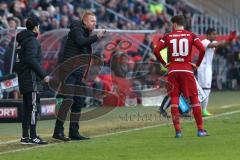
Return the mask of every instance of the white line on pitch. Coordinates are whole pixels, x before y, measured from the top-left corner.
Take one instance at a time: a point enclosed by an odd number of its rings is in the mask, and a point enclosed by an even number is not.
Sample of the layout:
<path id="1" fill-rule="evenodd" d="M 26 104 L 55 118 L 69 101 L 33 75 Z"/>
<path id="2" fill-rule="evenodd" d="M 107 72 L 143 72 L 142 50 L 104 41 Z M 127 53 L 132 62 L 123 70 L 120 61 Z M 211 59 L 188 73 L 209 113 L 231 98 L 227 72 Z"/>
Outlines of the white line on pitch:
<path id="1" fill-rule="evenodd" d="M 230 105 L 225 105 L 220 107 L 220 108 L 225 109 L 225 108 L 229 108 L 237 106 L 239 106 L 239 104 L 234 104 Z"/>

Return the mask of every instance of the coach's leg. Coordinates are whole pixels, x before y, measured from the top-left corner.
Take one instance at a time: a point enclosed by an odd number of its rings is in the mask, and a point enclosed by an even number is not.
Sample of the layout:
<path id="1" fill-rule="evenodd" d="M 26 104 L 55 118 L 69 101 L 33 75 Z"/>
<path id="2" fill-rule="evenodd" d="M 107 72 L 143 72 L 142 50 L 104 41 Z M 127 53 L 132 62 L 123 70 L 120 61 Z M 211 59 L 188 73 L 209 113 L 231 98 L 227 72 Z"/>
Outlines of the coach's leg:
<path id="1" fill-rule="evenodd" d="M 64 131 L 64 123 L 66 119 L 67 115 L 68 114 L 73 103 L 73 98 L 70 96 L 62 96 L 60 97 L 64 97 L 59 109 L 58 108 L 58 112 L 56 114 L 57 119 L 56 120 L 55 125 L 54 132 L 52 137 L 56 139 L 58 139 L 63 141 L 67 141 L 71 140 L 69 138 L 65 136 Z"/>
<path id="2" fill-rule="evenodd" d="M 38 110 L 40 103 L 40 98 L 38 94 L 36 93 L 38 92 L 32 92 L 31 99 L 31 116 L 30 131 L 30 137 L 33 138 L 37 137 L 36 129 L 37 121 L 38 112 L 39 108 Z"/>
<path id="3" fill-rule="evenodd" d="M 74 102 L 71 108 L 70 122 L 69 135 L 72 134 L 70 135 L 78 134 L 79 132 L 79 124 L 81 113 L 81 109 L 85 104 L 85 98 L 83 97 L 78 96 L 74 96 Z"/>
<path id="4" fill-rule="evenodd" d="M 82 107 L 84 107 L 86 105 L 85 102 L 85 97 L 79 96 L 74 96 L 74 102 L 71 108 L 70 122 L 69 133 L 69 137 L 73 140 L 85 140 L 90 138 L 86 137 L 85 137 L 79 134 L 79 123 L 81 115 L 81 111 Z"/>
<path id="5" fill-rule="evenodd" d="M 57 117 L 54 130 L 53 136 L 52 136 L 53 138 L 65 141 L 69 141 L 70 139 L 67 137 L 65 137 L 64 130 L 64 123 L 66 119 L 67 115 L 68 114 L 73 103 L 74 89 L 75 88 L 70 88 L 70 90 L 67 86 L 65 89 L 63 85 L 63 88 L 62 93 L 61 93 L 56 97 L 59 98 L 63 98 L 63 100 L 57 113 Z M 66 83 L 67 84 L 75 84 L 76 80 L 74 76 L 71 75 L 67 78 Z M 61 95 L 63 94 L 69 94 L 67 95 Z"/>
<path id="6" fill-rule="evenodd" d="M 26 93 L 24 94 L 23 95 L 23 106 L 22 110 L 23 108 L 22 117 L 22 137 L 24 138 L 28 138 L 29 136 L 29 128 L 31 117 L 30 108 L 29 110 L 29 105 L 27 104 L 29 104 L 28 100 L 29 102 L 28 94 Z"/>

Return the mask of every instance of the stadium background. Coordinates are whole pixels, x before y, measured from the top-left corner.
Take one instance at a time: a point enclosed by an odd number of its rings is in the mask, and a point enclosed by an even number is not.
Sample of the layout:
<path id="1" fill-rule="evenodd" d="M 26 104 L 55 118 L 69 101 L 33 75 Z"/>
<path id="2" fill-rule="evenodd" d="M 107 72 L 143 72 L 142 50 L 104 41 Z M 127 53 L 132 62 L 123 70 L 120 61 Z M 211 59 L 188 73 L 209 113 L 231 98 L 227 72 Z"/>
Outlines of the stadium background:
<path id="1" fill-rule="evenodd" d="M 165 87 L 164 77 L 166 70 L 157 62 L 153 55 L 152 50 L 159 39 L 165 32 L 169 32 L 171 28 L 170 23 L 171 16 L 178 14 L 184 14 L 188 21 L 186 28 L 200 35 L 203 40 L 205 30 L 209 27 L 215 27 L 219 34 L 218 39 L 224 39 L 231 30 L 239 30 L 240 24 L 237 17 L 238 11 L 234 6 L 238 5 L 238 1 L 233 1 L 226 3 L 225 1 L 207 2 L 200 1 L 148 0 L 139 0 L 135 1 L 127 0 L 121 1 L 117 0 L 107 1 L 101 0 L 97 1 L 71 0 L 67 1 L 55 0 L 39 0 L 34 1 L 16 0 L 14 1 L 0 0 L 1 21 L 0 40 L 0 72 L 2 107 L 7 107 L 6 100 L 22 98 L 18 92 L 16 84 L 16 78 L 12 75 L 13 69 L 13 64 L 15 59 L 16 35 L 22 28 L 27 17 L 34 16 L 39 19 L 42 34 L 39 37 L 43 51 L 43 67 L 50 73 L 55 69 L 59 55 L 61 55 L 69 24 L 76 19 L 80 19 L 85 10 L 89 9 L 95 12 L 97 16 L 98 22 L 97 28 L 107 28 L 109 31 L 104 40 L 94 46 L 94 54 L 96 58 L 90 68 L 87 80 L 89 85 L 94 88 L 103 90 L 114 94 L 105 96 L 105 98 L 97 99 L 87 98 L 87 107 L 92 106 L 120 106 L 137 105 L 141 104 L 145 105 L 159 105 L 161 100 L 150 103 L 153 99 L 148 96 L 144 99 L 144 93 L 140 93 L 134 90 L 142 90 L 156 86 Z M 227 46 L 216 49 L 216 55 L 213 62 L 213 89 L 222 90 L 235 90 L 239 89 L 240 83 L 240 38 L 239 38 Z M 43 115 L 54 115 L 54 107 L 55 103 L 51 99 L 46 109 L 42 109 Z M 21 109 L 20 100 L 18 106 L 15 106 L 14 115 L 20 122 Z M 54 98 L 55 94 L 47 89 L 42 98 Z M 197 55 L 195 48 L 193 51 L 193 61 Z M 10 108 L 5 108 L 2 112 L 8 112 Z M 43 113 L 48 110 L 51 113 Z M 161 97 L 165 93 L 160 93 Z M 90 94 L 95 97 L 94 93 Z M 131 90 L 125 88 L 133 88 Z"/>
<path id="2" fill-rule="evenodd" d="M 92 106 L 123 106 L 143 104 L 150 105 L 160 105 L 161 99 L 152 103 L 148 95 L 145 99 L 142 93 L 132 91 L 142 89 L 142 90 L 156 86 L 165 87 L 164 77 L 166 70 L 158 63 L 153 55 L 152 50 L 159 39 L 165 33 L 171 31 L 170 19 L 173 15 L 180 14 L 184 14 L 187 19 L 187 24 L 186 28 L 200 35 L 203 40 L 205 31 L 209 27 L 215 27 L 219 35 L 218 40 L 224 39 L 231 30 L 239 30 L 240 26 L 238 12 L 235 6 L 240 2 L 236 1 L 214 1 L 206 2 L 195 0 L 186 1 L 166 0 L 139 0 L 135 1 L 127 0 L 122 1 L 116 0 L 100 0 L 96 1 L 92 0 L 71 0 L 67 1 L 57 0 L 37 0 L 33 1 L 19 0 L 10 1 L 6 0 L 0 0 L 1 19 L 0 42 L 0 73 L 2 105 L 7 107 L 5 99 L 18 99 L 22 96 L 17 92 L 16 79 L 12 74 L 13 70 L 13 63 L 15 59 L 16 38 L 16 34 L 23 29 L 26 18 L 33 15 L 39 19 L 41 32 L 39 39 L 42 45 L 43 67 L 50 73 L 55 69 L 59 55 L 61 55 L 69 24 L 74 20 L 80 19 L 85 10 L 91 10 L 96 13 L 98 22 L 97 28 L 105 28 L 109 30 L 105 39 L 94 46 L 94 54 L 95 60 L 90 68 L 87 80 L 89 85 L 94 87 L 114 94 L 101 99 L 87 98 L 87 107 Z M 217 48 L 213 63 L 213 89 L 218 90 L 238 90 L 240 85 L 240 36 L 237 40 L 226 46 Z M 42 98 L 54 98 L 55 94 L 47 89 Z M 50 101 L 48 108 L 42 110 L 50 110 L 50 115 L 53 115 L 54 110 L 52 101 Z M 197 57 L 197 52 L 193 48 L 193 60 Z M 19 118 L 21 110 L 15 111 Z M 125 88 L 134 88 L 131 91 Z M 95 93 L 91 93 L 93 98 Z"/>

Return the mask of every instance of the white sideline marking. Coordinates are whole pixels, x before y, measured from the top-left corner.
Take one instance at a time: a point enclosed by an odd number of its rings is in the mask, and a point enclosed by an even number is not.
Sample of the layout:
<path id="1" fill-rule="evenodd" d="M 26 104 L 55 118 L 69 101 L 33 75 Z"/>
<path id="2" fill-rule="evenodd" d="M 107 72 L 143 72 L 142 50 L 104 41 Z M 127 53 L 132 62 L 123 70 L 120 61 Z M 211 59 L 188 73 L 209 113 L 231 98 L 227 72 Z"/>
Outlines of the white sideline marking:
<path id="1" fill-rule="evenodd" d="M 11 141 L 0 142 L 0 146 L 2 144 L 8 144 L 13 143 L 19 141 L 17 140 L 9 140 Z"/>
<path id="2" fill-rule="evenodd" d="M 238 104 L 233 104 L 231 105 L 226 105 L 219 107 L 223 109 L 229 108 L 240 105 Z"/>
<path id="3" fill-rule="evenodd" d="M 116 132 L 93 136 L 91 137 L 94 138 L 103 137 L 113 135 L 124 133 L 128 133 L 129 132 L 142 130 L 146 129 L 159 127 L 162 126 L 168 125 L 168 123 L 164 123 L 166 124 L 161 124 L 150 126 L 138 128 L 131 129 L 123 131 Z M 37 145 L 33 147 L 25 148 L 24 148 L 13 150 L 2 152 L 0 152 L 0 156 L 1 155 L 9 153 L 13 153 L 21 151 L 25 151 L 37 148 L 42 148 L 46 147 L 53 146 L 64 143 L 75 143 L 80 141 L 71 141 L 69 142 L 63 142 L 53 143 L 46 145 Z M 215 115 L 208 117 L 204 117 L 204 119 L 209 119 L 216 118 L 224 116 L 231 115 L 236 113 L 240 113 L 240 110 L 235 110 L 237 111 L 226 112 L 221 114 Z M 187 123 L 191 122 L 193 121 L 190 121 Z M 16 142 L 18 141 L 13 141 Z"/>

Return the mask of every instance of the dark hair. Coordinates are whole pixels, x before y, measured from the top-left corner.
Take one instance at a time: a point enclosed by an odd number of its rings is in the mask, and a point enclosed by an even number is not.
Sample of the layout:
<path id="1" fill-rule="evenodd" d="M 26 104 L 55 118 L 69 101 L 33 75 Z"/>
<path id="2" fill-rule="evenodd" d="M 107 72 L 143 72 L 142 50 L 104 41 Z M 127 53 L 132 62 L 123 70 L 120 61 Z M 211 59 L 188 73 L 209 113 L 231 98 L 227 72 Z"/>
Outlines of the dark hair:
<path id="1" fill-rule="evenodd" d="M 16 21 L 13 17 L 11 17 L 7 18 L 7 20 L 8 22 L 13 20 L 13 21 L 17 22 Z"/>
<path id="2" fill-rule="evenodd" d="M 184 26 L 186 25 L 186 19 L 184 15 L 177 15 L 173 17 L 172 17 L 171 21 L 172 23 L 176 23 L 177 25 Z"/>
<path id="3" fill-rule="evenodd" d="M 217 30 L 214 29 L 216 28 L 211 28 L 211 27 L 207 29 L 206 34 L 209 35 Z"/>
<path id="4" fill-rule="evenodd" d="M 1 17 L 4 16 L 5 11 L 1 9 L 0 10 L 0 15 Z"/>
<path id="5" fill-rule="evenodd" d="M 33 30 L 34 28 L 35 27 L 39 25 L 38 20 L 36 18 L 30 17 L 32 18 L 28 18 L 26 22 L 26 26 L 27 30 Z"/>

